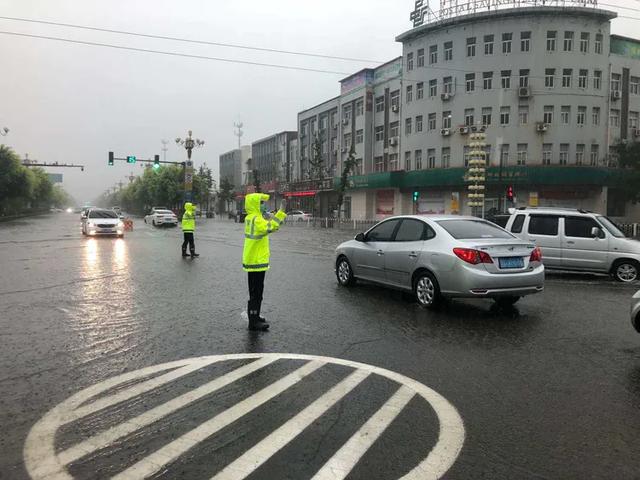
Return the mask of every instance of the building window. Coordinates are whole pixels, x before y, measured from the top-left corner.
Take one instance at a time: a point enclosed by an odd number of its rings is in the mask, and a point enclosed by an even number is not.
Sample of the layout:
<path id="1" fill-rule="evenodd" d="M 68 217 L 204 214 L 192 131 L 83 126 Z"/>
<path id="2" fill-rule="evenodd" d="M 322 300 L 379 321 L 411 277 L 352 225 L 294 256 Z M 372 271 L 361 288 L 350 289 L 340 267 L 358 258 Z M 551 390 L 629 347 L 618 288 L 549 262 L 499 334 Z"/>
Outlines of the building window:
<path id="1" fill-rule="evenodd" d="M 612 74 L 611 77 L 611 91 L 619 91 L 620 89 L 621 79 L 621 75 L 619 74 Z"/>
<path id="2" fill-rule="evenodd" d="M 509 144 L 503 144 L 501 145 L 500 146 L 500 166 L 504 167 L 509 165 Z"/>
<path id="3" fill-rule="evenodd" d="M 351 105 L 346 105 L 348 106 L 343 107 L 343 119 L 344 119 L 348 121 L 351 119 L 352 115 L 352 110 Z M 313 134 L 315 127 L 313 122 L 312 120 L 311 127 L 311 133 Z"/>
<path id="4" fill-rule="evenodd" d="M 427 168 L 431 169 L 435 168 L 435 164 L 436 160 L 435 155 L 435 149 L 428 149 L 427 152 Z"/>
<path id="5" fill-rule="evenodd" d="M 545 68 L 545 87 L 550 88 L 554 88 L 555 69 L 551 68 L 547 68 L 546 70 Z"/>
<path id="6" fill-rule="evenodd" d="M 510 89 L 511 87 L 511 71 L 509 70 L 505 70 L 501 71 L 501 88 L 506 89 Z"/>
<path id="7" fill-rule="evenodd" d="M 431 131 L 435 130 L 436 128 L 436 113 L 431 113 L 429 114 L 428 115 L 428 130 Z"/>
<path id="8" fill-rule="evenodd" d="M 327 123 L 328 119 L 326 115 L 324 115 L 320 117 L 319 126 L 320 130 L 322 131 L 326 130 L 327 126 Z"/>
<path id="9" fill-rule="evenodd" d="M 466 39 L 467 53 L 467 57 L 474 57 L 476 54 L 476 37 L 471 37 Z"/>
<path id="10" fill-rule="evenodd" d="M 417 100 L 420 100 L 424 98 L 424 83 L 422 82 L 418 82 L 416 88 L 416 96 Z"/>
<path id="11" fill-rule="evenodd" d="M 363 129 L 360 129 L 356 130 L 356 144 L 362 144 L 363 142 Z"/>
<path id="12" fill-rule="evenodd" d="M 301 136 L 301 137 L 305 137 L 307 134 L 307 124 L 302 122 L 300 130 Z"/>
<path id="13" fill-rule="evenodd" d="M 492 107 L 483 107 L 482 110 L 482 125 L 487 126 L 491 125 L 492 119 Z"/>
<path id="14" fill-rule="evenodd" d="M 585 106 L 579 106 L 578 109 L 577 120 L 577 124 L 581 126 L 584 126 L 586 119 L 586 115 L 587 107 Z"/>
<path id="15" fill-rule="evenodd" d="M 571 52 L 573 47 L 574 32 L 570 31 L 565 31 L 564 33 L 564 37 L 563 50 L 566 52 Z"/>
<path id="16" fill-rule="evenodd" d="M 414 55 L 413 52 L 411 52 L 407 54 L 407 69 L 408 71 L 412 71 L 414 68 L 414 58 L 413 60 Z"/>
<path id="17" fill-rule="evenodd" d="M 528 87 L 529 85 L 529 80 L 530 70 L 528 69 L 521 69 L 519 72 L 519 86 L 522 87 Z"/>
<path id="18" fill-rule="evenodd" d="M 375 129 L 375 141 L 383 141 L 384 137 L 384 127 L 382 126 L 376 126 Z"/>
<path id="19" fill-rule="evenodd" d="M 417 54 L 417 67 L 424 67 L 424 49 L 418 49 Z"/>
<path id="20" fill-rule="evenodd" d="M 509 125 L 510 121 L 510 106 L 504 106 L 500 108 L 500 125 L 505 126 Z"/>
<path id="21" fill-rule="evenodd" d="M 442 168 L 449 168 L 450 166 L 450 147 L 442 147 L 441 154 L 441 164 Z"/>
<path id="22" fill-rule="evenodd" d="M 512 38 L 513 34 L 511 33 L 503 33 L 502 36 L 502 53 L 507 54 L 511 53 L 512 47 Z"/>
<path id="23" fill-rule="evenodd" d="M 410 135 L 412 132 L 412 118 L 406 118 L 405 121 L 405 135 Z"/>
<path id="24" fill-rule="evenodd" d="M 630 88 L 629 90 L 631 94 L 638 95 L 640 94 L 640 77 L 636 77 L 632 76 L 630 78 Z"/>
<path id="25" fill-rule="evenodd" d="M 602 54 L 602 47 L 603 35 L 601 34 L 596 34 L 595 39 L 595 53 L 598 54 Z"/>
<path id="26" fill-rule="evenodd" d="M 527 156 L 528 144 L 524 143 L 520 143 L 522 144 L 517 144 L 517 165 L 522 166 L 526 165 L 527 161 Z"/>
<path id="27" fill-rule="evenodd" d="M 438 55 L 437 50 L 438 49 L 437 45 L 433 45 L 429 47 L 429 56 L 430 54 L 429 60 L 429 64 L 433 64 L 437 63 L 437 59 Z"/>
<path id="28" fill-rule="evenodd" d="M 596 166 L 598 165 L 599 155 L 599 145 L 597 144 L 593 144 L 591 145 L 590 156 L 590 165 L 592 166 Z"/>
<path id="29" fill-rule="evenodd" d="M 594 73 L 593 84 L 593 88 L 597 90 L 601 89 L 602 71 L 595 70 Z"/>
<path id="30" fill-rule="evenodd" d="M 543 146 L 542 161 L 543 165 L 551 165 L 552 161 L 552 144 L 543 144 Z"/>
<path id="31" fill-rule="evenodd" d="M 570 106 L 561 106 L 561 124 L 566 125 L 570 124 Z"/>
<path id="32" fill-rule="evenodd" d="M 592 112 L 592 122 L 594 126 L 598 126 L 600 123 L 600 107 L 593 107 Z"/>
<path id="33" fill-rule="evenodd" d="M 580 69 L 579 71 L 578 84 L 578 88 L 585 89 L 587 88 L 587 84 L 588 70 L 584 69 Z"/>
<path id="34" fill-rule="evenodd" d="M 406 88 L 406 102 L 409 103 L 413 101 L 413 87 L 412 85 L 408 85 Z"/>
<path id="35" fill-rule="evenodd" d="M 629 114 L 629 128 L 632 130 L 637 130 L 639 126 L 639 112 L 635 111 L 630 111 Z"/>
<path id="36" fill-rule="evenodd" d="M 470 109 L 465 109 L 464 113 L 465 117 L 463 118 L 465 118 L 464 122 L 465 126 L 470 126 L 474 125 L 474 109 L 472 108 L 468 108 Z"/>
<path id="37" fill-rule="evenodd" d="M 416 117 L 416 133 L 419 133 L 423 131 L 423 116 L 421 115 L 417 116 Z"/>
<path id="38" fill-rule="evenodd" d="M 390 93 L 390 102 L 392 109 L 397 110 L 399 109 L 400 99 L 400 90 L 396 90 Z"/>
<path id="39" fill-rule="evenodd" d="M 547 31 L 546 46 L 546 50 L 549 52 L 554 52 L 556 49 L 556 43 L 557 31 Z"/>
<path id="40" fill-rule="evenodd" d="M 399 170 L 398 158 L 398 154 L 394 153 L 389 155 L 389 169 L 390 171 L 394 171 Z"/>
<path id="41" fill-rule="evenodd" d="M 385 106 L 385 101 L 384 96 L 380 96 L 375 98 L 375 111 L 378 112 L 384 112 Z"/>
<path id="42" fill-rule="evenodd" d="M 345 133 L 343 136 L 343 146 L 347 148 L 348 150 L 352 145 L 352 138 L 351 133 Z"/>
<path id="43" fill-rule="evenodd" d="M 445 94 L 452 94 L 453 92 L 453 82 L 452 77 L 444 77 L 443 82 L 443 90 Z"/>
<path id="44" fill-rule="evenodd" d="M 572 74 L 572 69 L 563 69 L 562 82 L 562 87 L 565 88 L 571 88 Z"/>
<path id="45" fill-rule="evenodd" d="M 430 97 L 434 97 L 437 96 L 437 80 L 435 79 L 429 81 L 429 95 Z"/>
<path id="46" fill-rule="evenodd" d="M 359 99 L 356 103 L 356 117 L 363 115 L 364 109 L 364 103 L 362 99 Z"/>
<path id="47" fill-rule="evenodd" d="M 375 166 L 375 171 L 377 172 L 381 172 L 385 171 L 384 165 L 384 161 L 383 156 L 377 156 L 374 158 Z"/>
<path id="48" fill-rule="evenodd" d="M 389 133 L 390 137 L 395 137 L 399 136 L 399 123 L 400 122 L 396 121 L 395 122 L 391 122 L 389 126 Z"/>
<path id="49" fill-rule="evenodd" d="M 519 123 L 520 125 L 524 125 L 528 124 L 529 114 L 529 106 L 527 105 L 520 105 L 518 108 L 518 113 Z"/>
<path id="50" fill-rule="evenodd" d="M 545 107 L 544 105 L 543 122 L 545 124 L 552 124 L 553 122 L 554 106 L 552 106 L 546 105 Z"/>
<path id="51" fill-rule="evenodd" d="M 576 147 L 576 165 L 580 165 L 579 166 L 583 165 L 584 161 L 585 145 L 583 144 L 577 144 Z"/>
<path id="52" fill-rule="evenodd" d="M 314 135 L 316 131 L 316 122 L 314 118 L 310 122 L 310 131 L 311 135 Z M 351 116 L 351 109 L 350 107 L 344 109 L 345 117 L 346 118 L 350 118 Z"/>
<path id="53" fill-rule="evenodd" d="M 588 53 L 589 49 L 589 44 L 590 34 L 587 32 L 581 32 L 580 45 L 580 52 L 583 53 Z"/>
<path id="54" fill-rule="evenodd" d="M 406 151 L 405 154 L 405 170 L 410 171 L 411 169 L 411 153 L 410 151 Z"/>
<path id="55" fill-rule="evenodd" d="M 520 37 L 520 48 L 521 52 L 529 52 L 530 50 L 531 32 L 529 31 L 525 31 L 527 32 L 521 32 Z"/>
<path id="56" fill-rule="evenodd" d="M 493 72 L 484 72 L 483 75 L 483 86 L 484 90 L 488 90 L 492 89 L 492 86 Z"/>
<path id="57" fill-rule="evenodd" d="M 567 165 L 568 161 L 569 151 L 569 144 L 563 143 L 564 144 L 560 144 L 560 148 L 559 163 L 561 165 Z"/>
<path id="58" fill-rule="evenodd" d="M 620 114 L 620 110 L 616 109 L 611 109 L 610 114 L 610 126 L 615 127 L 619 127 Z"/>
<path id="59" fill-rule="evenodd" d="M 475 90 L 475 73 L 470 73 L 472 74 L 466 74 L 465 77 L 466 87 L 466 91 L 467 93 L 474 92 Z"/>
<path id="60" fill-rule="evenodd" d="M 422 168 L 422 150 L 416 150 L 415 153 L 415 166 L 416 170 L 421 170 Z"/>
<path id="61" fill-rule="evenodd" d="M 452 42 L 450 41 L 444 43 L 444 60 L 447 61 L 452 61 L 453 57 L 453 49 Z"/>
<path id="62" fill-rule="evenodd" d="M 442 114 L 442 127 L 450 130 L 452 121 L 451 111 L 444 111 Z"/>
<path id="63" fill-rule="evenodd" d="M 494 35 L 485 35 L 484 38 L 484 54 L 487 55 L 493 55 L 494 51 Z"/>
<path id="64" fill-rule="evenodd" d="M 336 128 L 337 126 L 336 121 L 337 113 L 338 112 L 334 111 L 330 114 L 330 121 L 332 128 Z"/>

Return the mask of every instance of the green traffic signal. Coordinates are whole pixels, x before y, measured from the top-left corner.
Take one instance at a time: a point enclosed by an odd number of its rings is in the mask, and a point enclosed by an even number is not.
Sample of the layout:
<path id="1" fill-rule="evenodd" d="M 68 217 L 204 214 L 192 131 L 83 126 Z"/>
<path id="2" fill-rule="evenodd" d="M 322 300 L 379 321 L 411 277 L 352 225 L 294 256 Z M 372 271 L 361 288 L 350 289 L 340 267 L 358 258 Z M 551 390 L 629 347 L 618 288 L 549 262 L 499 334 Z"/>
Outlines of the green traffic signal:
<path id="1" fill-rule="evenodd" d="M 159 155 L 155 155 L 154 157 L 154 161 L 153 168 L 154 170 L 158 170 L 160 168 L 160 164 Z"/>
<path id="2" fill-rule="evenodd" d="M 414 191 L 413 194 L 413 201 L 416 202 L 418 201 L 419 197 L 419 193 L 418 191 Z"/>
<path id="3" fill-rule="evenodd" d="M 159 163 L 155 163 L 154 161 L 153 168 L 154 170 L 158 170 L 160 168 L 160 164 Z"/>
<path id="4" fill-rule="evenodd" d="M 127 163 L 135 163 L 136 161 L 136 157 L 134 156 L 127 156 Z"/>
<path id="5" fill-rule="evenodd" d="M 108 151 L 108 164 L 109 166 L 113 166 L 114 164 L 114 153 L 110 151 L 109 153 Z"/>

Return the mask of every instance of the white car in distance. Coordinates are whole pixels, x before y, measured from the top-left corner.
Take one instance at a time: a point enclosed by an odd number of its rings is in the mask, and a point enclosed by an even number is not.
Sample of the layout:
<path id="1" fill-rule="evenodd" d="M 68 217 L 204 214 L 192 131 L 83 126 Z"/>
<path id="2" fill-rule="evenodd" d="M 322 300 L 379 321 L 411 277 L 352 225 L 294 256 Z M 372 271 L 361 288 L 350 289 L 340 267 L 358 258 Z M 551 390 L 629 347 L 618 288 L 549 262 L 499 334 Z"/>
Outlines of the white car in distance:
<path id="1" fill-rule="evenodd" d="M 293 210 L 289 212 L 288 211 L 286 221 L 290 221 L 288 222 L 295 221 L 306 221 L 311 219 L 311 214 L 307 212 L 305 212 L 301 210 Z"/>
<path id="2" fill-rule="evenodd" d="M 152 209 L 152 212 L 148 215 L 144 217 L 144 222 L 152 224 L 154 226 L 177 226 L 178 222 L 178 218 L 171 210 L 165 209 Z"/>
<path id="3" fill-rule="evenodd" d="M 82 233 L 87 236 L 110 235 L 116 235 L 120 238 L 124 238 L 124 223 L 121 221 L 116 212 L 106 209 L 93 208 L 88 211 L 86 216 L 82 222 Z"/>

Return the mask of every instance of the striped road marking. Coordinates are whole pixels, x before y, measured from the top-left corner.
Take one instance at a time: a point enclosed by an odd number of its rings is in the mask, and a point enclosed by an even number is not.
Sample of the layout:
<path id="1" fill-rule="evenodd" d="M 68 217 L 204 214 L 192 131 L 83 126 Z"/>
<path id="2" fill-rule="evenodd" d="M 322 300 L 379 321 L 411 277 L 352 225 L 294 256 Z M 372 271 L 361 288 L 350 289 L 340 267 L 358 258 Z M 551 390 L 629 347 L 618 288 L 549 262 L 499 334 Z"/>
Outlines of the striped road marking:
<path id="1" fill-rule="evenodd" d="M 397 391 L 341 446 L 336 446 L 336 451 L 314 475 L 312 480 L 337 480 L 346 478 L 365 454 L 416 395 L 428 402 L 436 414 L 440 425 L 438 441 L 421 462 L 401 479 L 406 480 L 427 480 L 440 478 L 453 464 L 463 445 L 465 433 L 462 419 L 453 405 L 435 391 L 416 381 L 394 372 L 366 364 L 328 357 L 306 355 L 274 354 L 238 354 L 198 357 L 149 367 L 117 376 L 85 389 L 50 410 L 29 432 L 24 449 L 25 465 L 33 480 L 73 480 L 66 468 L 69 464 L 110 446 L 119 440 L 161 420 L 171 414 L 279 360 L 301 360 L 306 362 L 297 369 L 211 418 L 138 461 L 113 478 L 117 480 L 143 479 L 157 474 L 205 440 L 262 405 L 278 396 L 327 364 L 341 365 L 352 369 L 349 375 L 237 458 L 215 475 L 211 480 L 226 480 L 246 478 L 309 427 L 371 375 L 379 375 L 397 384 Z M 55 449 L 56 432 L 63 426 L 129 400 L 134 399 L 212 364 L 233 360 L 253 360 L 248 363 L 124 422 L 92 436 L 60 452 Z M 116 387 L 155 374 L 160 375 L 94 400 L 95 397 Z"/>

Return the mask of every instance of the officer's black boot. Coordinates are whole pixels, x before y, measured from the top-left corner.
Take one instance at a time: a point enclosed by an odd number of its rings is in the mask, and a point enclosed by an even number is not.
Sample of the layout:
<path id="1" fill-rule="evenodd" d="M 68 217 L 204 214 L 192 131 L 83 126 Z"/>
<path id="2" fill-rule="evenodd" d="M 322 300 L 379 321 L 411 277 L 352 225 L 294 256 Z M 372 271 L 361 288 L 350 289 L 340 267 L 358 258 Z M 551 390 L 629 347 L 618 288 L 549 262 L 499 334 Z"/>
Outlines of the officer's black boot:
<path id="1" fill-rule="evenodd" d="M 269 328 L 269 324 L 265 322 L 261 322 L 258 315 L 258 311 L 249 301 L 248 310 L 248 314 L 249 322 L 248 329 L 252 331 L 267 331 Z"/>
<path id="2" fill-rule="evenodd" d="M 186 249 L 182 249 L 182 257 L 187 257 L 190 256 L 186 253 Z"/>
<path id="3" fill-rule="evenodd" d="M 199 254 L 195 253 L 195 251 L 193 250 L 191 251 L 190 252 L 192 258 L 199 257 Z"/>
<path id="4" fill-rule="evenodd" d="M 261 303 L 260 303 L 257 308 L 257 318 L 259 322 L 265 323 L 266 321 L 266 319 L 260 315 L 261 311 Z"/>

